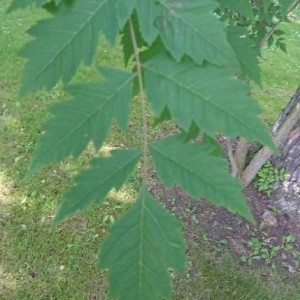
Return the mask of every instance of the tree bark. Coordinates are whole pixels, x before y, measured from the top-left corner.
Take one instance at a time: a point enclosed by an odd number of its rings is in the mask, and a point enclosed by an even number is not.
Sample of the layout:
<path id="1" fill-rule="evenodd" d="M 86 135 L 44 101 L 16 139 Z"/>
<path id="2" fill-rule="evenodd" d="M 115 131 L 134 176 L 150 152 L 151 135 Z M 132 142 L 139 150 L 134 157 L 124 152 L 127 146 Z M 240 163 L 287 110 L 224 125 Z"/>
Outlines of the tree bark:
<path id="1" fill-rule="evenodd" d="M 299 87 L 291 98 L 289 103 L 281 113 L 277 119 L 273 127 L 273 137 L 275 145 L 280 148 L 287 141 L 291 134 L 296 133 L 293 131 L 300 120 L 300 89 Z M 267 147 L 263 147 L 254 157 L 246 168 L 243 172 L 241 176 L 241 180 L 243 187 L 247 187 L 251 182 L 254 178 L 257 173 L 264 164 L 271 158 L 272 154 L 272 150 Z M 296 136 L 295 137 L 293 140 L 295 140 Z"/>
<path id="2" fill-rule="evenodd" d="M 248 142 L 248 141 L 243 138 L 240 138 L 237 145 L 234 155 L 234 160 L 236 165 L 237 171 L 237 178 L 240 178 L 244 169 L 246 165 L 246 160 L 249 150 L 250 146 Z"/>

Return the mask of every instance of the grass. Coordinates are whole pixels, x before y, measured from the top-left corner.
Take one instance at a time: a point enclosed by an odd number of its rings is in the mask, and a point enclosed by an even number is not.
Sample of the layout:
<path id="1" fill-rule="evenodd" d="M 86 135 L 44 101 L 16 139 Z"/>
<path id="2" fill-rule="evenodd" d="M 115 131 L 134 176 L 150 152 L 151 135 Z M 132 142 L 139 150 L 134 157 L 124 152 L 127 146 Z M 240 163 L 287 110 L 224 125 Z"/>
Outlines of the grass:
<path id="1" fill-rule="evenodd" d="M 266 47 L 263 49 L 261 62 L 263 87 L 262 89 L 258 88 L 254 88 L 254 98 L 256 98 L 260 104 L 263 110 L 263 117 L 267 124 L 270 125 L 274 122 L 278 114 L 284 107 L 300 83 L 299 78 L 300 60 L 296 59 L 299 55 L 300 22 L 298 18 L 298 21 L 293 22 L 292 26 L 288 23 L 284 23 L 280 24 L 279 29 L 285 32 L 288 37 L 285 42 L 287 46 L 287 54 L 274 47 L 268 48 Z M 300 10 L 298 7 L 297 11 L 298 15 Z"/>
<path id="2" fill-rule="evenodd" d="M 107 299 L 107 288 L 104 271 L 100 272 L 96 267 L 98 250 L 107 231 L 107 227 L 125 211 L 136 194 L 139 176 L 133 176 L 128 185 L 118 193 L 112 192 L 101 207 L 93 207 L 65 222 L 56 231 L 49 231 L 49 226 L 64 192 L 72 183 L 73 176 L 85 167 L 94 150 L 91 146 L 81 157 L 69 159 L 61 163 L 50 166 L 30 179 L 25 179 L 25 174 L 44 120 L 49 117 L 47 109 L 51 104 L 67 97 L 59 85 L 52 92 L 41 92 L 20 102 L 16 100 L 25 61 L 17 55 L 20 49 L 29 38 L 24 32 L 39 19 L 45 17 L 45 13 L 35 9 L 20 11 L 7 15 L 5 11 L 10 1 L 4 0 L 0 5 L 0 172 L 0 299 Z M 228 251 L 214 247 L 209 241 L 200 245 L 190 244 L 190 273 L 182 277 L 175 277 L 176 287 L 174 294 L 174 299 L 244 299 L 296 299 L 288 286 L 281 284 L 278 278 L 272 277 L 269 283 L 262 283 L 257 271 L 247 268 L 241 270 L 236 264 Z M 264 89 L 255 89 L 255 98 L 264 105 L 263 118 L 270 124 L 298 85 L 297 78 L 300 68 L 300 62 L 296 60 L 297 40 L 300 30 L 300 23 L 292 26 L 282 25 L 289 34 L 288 48 L 291 54 L 286 55 L 275 49 L 265 50 L 262 62 Z M 94 64 L 89 67 L 82 66 L 73 81 L 92 81 L 99 78 L 96 65 L 121 66 L 123 59 L 118 48 L 111 50 L 102 42 Z M 122 144 L 126 146 L 138 146 L 141 140 L 135 133 L 140 123 L 140 115 L 135 101 L 133 101 L 129 132 L 122 135 L 116 129 L 112 130 L 106 146 L 113 147 Z M 173 126 L 167 126 L 149 134 L 153 137 L 164 133 Z M 277 298 L 273 295 L 276 292 L 287 297 Z M 262 294 L 261 298 L 257 298 L 257 290 Z"/>
<path id="3" fill-rule="evenodd" d="M 174 299 L 179 300 L 220 300 L 230 300 L 234 299 L 239 300 L 281 300 L 285 299 L 294 300 L 299 299 L 299 291 L 290 285 L 284 285 L 278 275 L 274 272 L 268 273 L 264 279 L 264 283 L 262 283 L 262 279 L 257 269 L 252 268 L 238 268 L 233 256 L 223 248 L 210 241 L 203 232 L 198 232 L 194 235 L 202 241 L 196 243 L 190 242 L 189 249 L 190 252 L 189 271 L 184 277 L 175 277 L 176 287 L 174 294 Z"/>

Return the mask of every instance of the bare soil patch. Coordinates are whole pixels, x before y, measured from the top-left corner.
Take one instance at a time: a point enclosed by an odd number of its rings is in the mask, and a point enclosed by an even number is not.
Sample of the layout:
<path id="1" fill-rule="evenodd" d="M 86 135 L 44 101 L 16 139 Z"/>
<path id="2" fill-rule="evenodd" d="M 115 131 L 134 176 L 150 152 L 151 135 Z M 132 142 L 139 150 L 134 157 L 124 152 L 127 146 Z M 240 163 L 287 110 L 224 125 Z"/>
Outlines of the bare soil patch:
<path id="1" fill-rule="evenodd" d="M 177 186 L 167 189 L 159 183 L 154 173 L 152 180 L 150 191 L 167 209 L 175 214 L 185 225 L 185 229 L 187 240 L 192 237 L 193 242 L 201 243 L 201 238 L 196 233 L 203 230 L 211 240 L 221 247 L 227 247 L 236 256 L 240 266 L 248 264 L 259 269 L 262 276 L 267 276 L 268 272 L 268 268 L 277 270 L 285 282 L 300 282 L 300 237 L 299 222 L 278 205 L 278 201 L 272 196 L 268 197 L 256 189 L 251 185 L 244 190 L 244 194 L 247 199 L 256 221 L 256 224 L 251 224 L 241 217 L 228 211 L 224 208 L 215 206 L 203 199 L 196 201 L 191 198 Z M 254 255 L 255 257 L 253 246 L 249 245 L 252 239 L 257 239 L 261 247 L 260 252 L 268 251 L 271 255 L 271 251 L 275 249 L 274 258 L 266 259 L 253 259 Z M 240 259 L 244 256 L 252 259 L 244 262 Z M 292 237 L 294 238 L 291 242 L 285 243 Z"/>

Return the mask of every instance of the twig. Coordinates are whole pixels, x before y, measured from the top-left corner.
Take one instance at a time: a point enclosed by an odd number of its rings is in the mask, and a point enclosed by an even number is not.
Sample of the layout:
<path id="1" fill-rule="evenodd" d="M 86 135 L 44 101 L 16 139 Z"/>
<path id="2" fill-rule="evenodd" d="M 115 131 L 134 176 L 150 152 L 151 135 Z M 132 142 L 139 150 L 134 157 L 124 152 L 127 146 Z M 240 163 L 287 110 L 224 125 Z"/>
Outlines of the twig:
<path id="1" fill-rule="evenodd" d="M 231 175 L 235 178 L 237 177 L 238 171 L 236 163 L 234 157 L 233 153 L 233 149 L 232 144 L 233 146 L 232 140 L 231 138 L 227 138 L 227 152 L 228 156 L 231 166 Z"/>
<path id="2" fill-rule="evenodd" d="M 146 111 L 146 99 L 143 84 L 142 71 L 142 67 L 140 59 L 139 54 L 134 28 L 131 18 L 129 20 L 130 33 L 134 52 L 135 61 L 137 69 L 138 82 L 139 86 L 140 94 L 141 109 L 142 115 L 142 134 L 141 132 L 143 143 L 143 157 L 142 172 L 143 182 L 145 185 L 147 181 L 148 167 L 148 160 L 147 156 L 148 152 L 148 136 L 147 138 L 148 130 Z"/>
<path id="3" fill-rule="evenodd" d="M 280 23 L 280 21 L 279 21 L 271 27 L 271 29 L 267 33 L 257 45 L 258 49 L 261 49 L 264 45 L 269 39 L 273 34 L 274 32 L 277 28 Z M 300 2 L 299 0 L 296 0 L 289 8 L 286 15 L 287 15 L 297 7 L 297 6 Z"/>

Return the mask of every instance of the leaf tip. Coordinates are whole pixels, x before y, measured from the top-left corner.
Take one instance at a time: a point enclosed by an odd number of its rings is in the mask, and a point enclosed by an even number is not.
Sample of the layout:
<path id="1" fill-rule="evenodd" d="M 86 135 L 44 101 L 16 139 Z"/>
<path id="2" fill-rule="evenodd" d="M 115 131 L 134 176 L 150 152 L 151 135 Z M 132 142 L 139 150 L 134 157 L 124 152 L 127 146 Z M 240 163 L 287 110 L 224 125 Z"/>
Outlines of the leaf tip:
<path id="1" fill-rule="evenodd" d="M 31 162 L 25 175 L 25 179 L 26 177 L 27 179 L 31 177 L 37 173 L 41 168 L 41 167 L 33 162 Z"/>
<path id="2" fill-rule="evenodd" d="M 246 220 L 249 221 L 253 226 L 256 222 L 256 221 L 252 213 L 249 211 L 250 212 L 246 215 L 245 216 Z"/>

